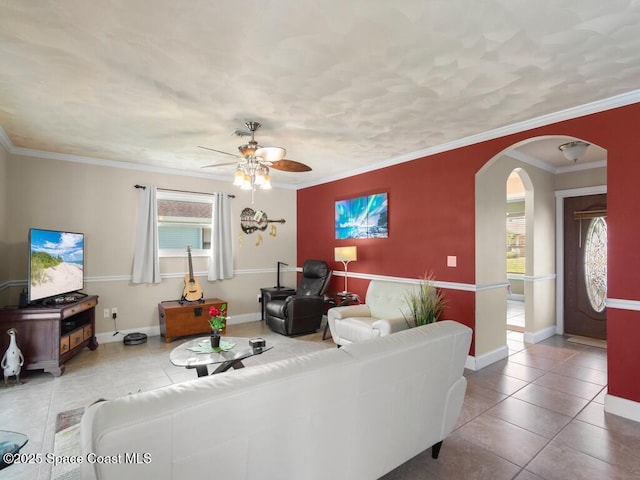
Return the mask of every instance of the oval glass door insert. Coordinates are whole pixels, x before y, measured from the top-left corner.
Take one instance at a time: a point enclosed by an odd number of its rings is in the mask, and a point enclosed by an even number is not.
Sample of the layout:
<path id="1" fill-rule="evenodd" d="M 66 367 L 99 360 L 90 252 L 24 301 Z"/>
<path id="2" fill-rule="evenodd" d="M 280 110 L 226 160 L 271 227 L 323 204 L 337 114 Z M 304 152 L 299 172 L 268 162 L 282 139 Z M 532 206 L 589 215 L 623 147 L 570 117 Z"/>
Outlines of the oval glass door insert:
<path id="1" fill-rule="evenodd" d="M 597 312 L 602 312 L 605 308 L 605 304 L 607 292 L 607 225 L 604 217 L 596 217 L 591 220 L 586 236 L 584 254 L 584 262 L 585 282 L 587 294 L 592 307 Z"/>

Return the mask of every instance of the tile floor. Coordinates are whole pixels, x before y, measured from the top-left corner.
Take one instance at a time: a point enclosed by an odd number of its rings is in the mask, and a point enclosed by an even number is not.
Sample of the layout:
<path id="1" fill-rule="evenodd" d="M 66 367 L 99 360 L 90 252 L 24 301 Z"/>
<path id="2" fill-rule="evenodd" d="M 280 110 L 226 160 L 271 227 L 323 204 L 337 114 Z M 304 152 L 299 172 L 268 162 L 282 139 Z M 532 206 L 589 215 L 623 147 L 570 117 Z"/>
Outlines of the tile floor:
<path id="1" fill-rule="evenodd" d="M 603 404 L 606 391 L 606 349 L 567 342 L 561 335 L 534 345 L 522 343 L 522 333 L 508 332 L 510 357 L 476 372 L 464 371 L 468 381 L 467 395 L 456 429 L 445 441 L 438 460 L 432 460 L 428 450 L 384 476 L 385 480 L 412 479 L 604 479 L 640 479 L 640 424 L 604 412 Z M 0 388 L 0 428 L 27 433 L 30 439 L 23 452 L 52 452 L 56 416 L 58 412 L 83 406 L 101 397 L 112 397 L 193 379 L 195 372 L 171 366 L 167 355 L 178 343 L 166 344 L 158 337 L 151 337 L 145 345 L 128 347 L 119 342 L 103 344 L 94 352 L 86 350 L 68 363 L 65 374 L 56 378 L 44 373 L 29 373 L 23 386 Z M 268 352 L 270 361 L 326 348 L 335 348 L 330 338 L 322 342 L 322 331 L 292 340 L 269 332 L 260 321 L 247 324 L 230 326 L 227 335 L 247 337 L 262 336 L 278 347 Z M 49 465 L 31 466 L 15 465 L 0 472 L 0 479 L 48 480 L 51 474 Z"/>
<path id="2" fill-rule="evenodd" d="M 525 325 L 525 307 L 524 300 L 516 300 L 508 299 L 507 302 L 507 316 L 506 320 L 507 328 L 512 328 L 517 331 L 523 332 Z"/>

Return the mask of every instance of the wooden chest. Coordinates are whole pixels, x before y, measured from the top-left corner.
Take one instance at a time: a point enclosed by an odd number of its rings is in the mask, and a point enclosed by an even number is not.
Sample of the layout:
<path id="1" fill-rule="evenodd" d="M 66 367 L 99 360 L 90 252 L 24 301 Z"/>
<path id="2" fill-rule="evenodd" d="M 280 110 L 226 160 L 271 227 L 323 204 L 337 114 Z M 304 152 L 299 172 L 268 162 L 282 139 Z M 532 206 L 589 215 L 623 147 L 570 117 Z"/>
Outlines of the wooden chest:
<path id="1" fill-rule="evenodd" d="M 199 302 L 190 302 L 168 301 L 159 303 L 159 319 L 161 335 L 165 338 L 165 342 L 170 343 L 174 338 L 199 334 L 211 334 L 211 329 L 209 323 L 209 309 L 213 306 L 220 309 L 223 304 L 227 305 L 228 312 L 228 303 L 222 299 L 216 298 L 209 298 Z M 225 334 L 226 327 L 221 333 Z"/>

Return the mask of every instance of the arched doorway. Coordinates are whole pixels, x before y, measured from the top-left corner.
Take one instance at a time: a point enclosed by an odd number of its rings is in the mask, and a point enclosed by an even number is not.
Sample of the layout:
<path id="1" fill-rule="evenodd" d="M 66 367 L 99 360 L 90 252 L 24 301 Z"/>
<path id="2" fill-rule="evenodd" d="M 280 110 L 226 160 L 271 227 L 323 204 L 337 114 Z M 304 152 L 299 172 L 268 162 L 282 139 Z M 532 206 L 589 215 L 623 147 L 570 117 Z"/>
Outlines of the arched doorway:
<path id="1" fill-rule="evenodd" d="M 506 327 L 509 332 L 525 333 L 525 290 L 524 286 L 526 270 L 527 237 L 526 220 L 526 190 L 520 174 L 522 170 L 518 168 L 513 170 L 507 179 L 506 188 L 506 270 L 508 285 Z"/>
<path id="2" fill-rule="evenodd" d="M 593 190 L 594 186 L 603 186 L 606 192 L 606 151 L 595 145 L 588 150 L 584 163 L 568 162 L 559 149 L 559 145 L 575 139 L 564 136 L 534 137 L 508 147 L 487 162 L 476 175 L 476 364 L 480 368 L 508 355 L 508 349 L 505 343 L 506 332 L 505 319 L 509 283 L 507 279 L 505 247 L 506 229 L 504 216 L 507 178 L 517 168 L 526 190 L 531 192 L 526 201 L 527 249 L 524 280 L 525 314 L 524 342 L 537 343 L 557 333 L 564 333 L 563 305 L 564 285 L 562 230 L 557 221 L 563 217 L 563 198 L 581 195 L 584 190 Z M 557 157 L 556 165 L 549 165 L 531 153 L 543 150 Z"/>

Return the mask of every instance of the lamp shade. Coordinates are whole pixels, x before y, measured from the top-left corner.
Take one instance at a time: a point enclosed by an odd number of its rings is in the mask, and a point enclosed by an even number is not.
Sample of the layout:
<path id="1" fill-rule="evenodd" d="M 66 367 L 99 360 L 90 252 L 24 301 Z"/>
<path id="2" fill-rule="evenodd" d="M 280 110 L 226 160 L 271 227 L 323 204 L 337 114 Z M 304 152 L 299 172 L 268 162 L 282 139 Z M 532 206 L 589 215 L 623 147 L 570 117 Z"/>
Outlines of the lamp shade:
<path id="1" fill-rule="evenodd" d="M 335 257 L 335 261 L 341 261 L 345 262 L 357 260 L 357 246 L 347 246 L 345 247 L 335 247 L 334 251 Z"/>

